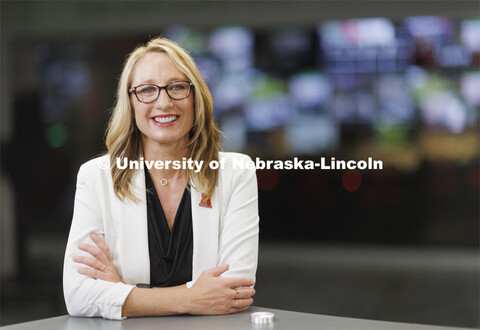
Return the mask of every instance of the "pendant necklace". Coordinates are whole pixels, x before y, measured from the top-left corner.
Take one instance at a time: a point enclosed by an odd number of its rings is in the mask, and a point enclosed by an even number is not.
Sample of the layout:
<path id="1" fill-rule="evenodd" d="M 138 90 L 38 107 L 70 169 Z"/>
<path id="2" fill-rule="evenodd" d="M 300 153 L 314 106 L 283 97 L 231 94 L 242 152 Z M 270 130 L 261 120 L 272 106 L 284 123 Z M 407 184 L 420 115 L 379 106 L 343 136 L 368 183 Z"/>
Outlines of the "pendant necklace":
<path id="1" fill-rule="evenodd" d="M 164 186 L 168 185 L 168 183 L 176 181 L 176 180 L 182 176 L 183 175 L 180 175 L 176 177 L 169 180 L 165 179 L 167 178 L 158 179 L 150 173 L 151 177 L 155 179 L 156 180 L 158 180 L 161 185 Z"/>

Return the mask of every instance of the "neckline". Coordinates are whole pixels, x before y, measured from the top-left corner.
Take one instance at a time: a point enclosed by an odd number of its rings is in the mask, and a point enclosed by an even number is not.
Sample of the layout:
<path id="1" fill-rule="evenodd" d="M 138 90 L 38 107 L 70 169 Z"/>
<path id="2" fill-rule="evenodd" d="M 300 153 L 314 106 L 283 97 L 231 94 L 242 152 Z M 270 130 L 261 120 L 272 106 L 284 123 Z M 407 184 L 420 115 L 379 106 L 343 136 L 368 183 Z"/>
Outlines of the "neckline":
<path id="1" fill-rule="evenodd" d="M 176 227 L 176 225 L 179 221 L 178 220 L 179 216 L 179 212 L 185 202 L 186 194 L 189 193 L 188 184 L 184 189 L 179 203 L 176 209 L 172 226 L 170 229 L 166 215 L 156 189 L 152 178 L 148 170 L 145 168 L 146 176 L 148 182 L 146 182 L 146 194 L 150 193 L 154 199 L 152 202 L 158 205 L 159 209 L 161 213 L 160 216 L 169 231 L 171 238 L 173 233 Z M 169 246 L 170 250 L 170 245 L 171 239 L 170 239 Z"/>

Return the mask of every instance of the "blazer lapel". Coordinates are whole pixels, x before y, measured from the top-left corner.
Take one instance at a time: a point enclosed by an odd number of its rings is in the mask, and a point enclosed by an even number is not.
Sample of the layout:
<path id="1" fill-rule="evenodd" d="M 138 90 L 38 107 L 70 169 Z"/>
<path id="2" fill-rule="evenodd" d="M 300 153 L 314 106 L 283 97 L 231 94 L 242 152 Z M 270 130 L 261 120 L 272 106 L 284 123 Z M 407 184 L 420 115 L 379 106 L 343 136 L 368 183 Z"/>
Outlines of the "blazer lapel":
<path id="1" fill-rule="evenodd" d="M 192 282 L 195 282 L 204 270 L 217 266 L 218 243 L 218 239 L 220 207 L 218 198 L 216 192 L 209 203 L 203 197 L 201 192 L 193 187 L 191 189 L 192 215 L 193 239 L 193 259 Z"/>

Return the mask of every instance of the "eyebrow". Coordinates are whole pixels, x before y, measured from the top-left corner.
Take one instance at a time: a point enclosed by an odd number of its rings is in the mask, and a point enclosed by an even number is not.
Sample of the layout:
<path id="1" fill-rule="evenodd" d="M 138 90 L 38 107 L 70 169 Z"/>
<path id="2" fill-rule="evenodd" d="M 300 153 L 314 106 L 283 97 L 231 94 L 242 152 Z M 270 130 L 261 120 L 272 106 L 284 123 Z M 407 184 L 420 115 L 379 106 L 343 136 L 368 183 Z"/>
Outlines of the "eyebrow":
<path id="1" fill-rule="evenodd" d="M 167 84 L 172 83 L 170 82 L 181 81 L 188 81 L 188 78 L 185 78 L 175 77 L 167 80 L 168 81 Z M 148 84 L 156 84 L 154 80 L 150 79 L 147 80 L 142 82 L 137 85 Z"/>

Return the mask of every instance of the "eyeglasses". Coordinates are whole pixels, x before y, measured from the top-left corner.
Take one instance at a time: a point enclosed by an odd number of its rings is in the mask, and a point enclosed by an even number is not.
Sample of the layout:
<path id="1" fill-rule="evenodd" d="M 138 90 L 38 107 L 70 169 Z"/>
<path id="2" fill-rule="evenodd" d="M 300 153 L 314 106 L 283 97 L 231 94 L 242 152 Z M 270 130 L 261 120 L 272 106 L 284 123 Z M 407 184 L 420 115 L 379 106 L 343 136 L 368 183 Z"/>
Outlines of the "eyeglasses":
<path id="1" fill-rule="evenodd" d="M 133 87 L 129 90 L 129 93 L 134 93 L 138 101 L 144 103 L 152 103 L 156 101 L 159 97 L 161 90 L 164 89 L 169 97 L 175 100 L 179 100 L 187 98 L 190 94 L 193 84 L 189 81 L 174 81 L 164 86 L 160 86 L 155 84 L 144 84 Z"/>

